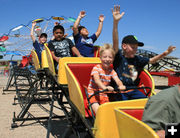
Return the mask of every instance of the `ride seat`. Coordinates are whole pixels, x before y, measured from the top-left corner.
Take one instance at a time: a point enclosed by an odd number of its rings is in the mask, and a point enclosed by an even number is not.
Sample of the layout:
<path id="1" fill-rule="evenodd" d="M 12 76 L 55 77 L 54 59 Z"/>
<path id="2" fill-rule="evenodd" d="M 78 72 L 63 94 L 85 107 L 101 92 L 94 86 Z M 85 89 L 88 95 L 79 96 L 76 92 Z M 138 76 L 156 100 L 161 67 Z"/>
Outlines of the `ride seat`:
<path id="1" fill-rule="evenodd" d="M 121 108 L 121 112 L 122 111 L 132 116 L 141 121 L 142 119 L 143 114 L 144 110 L 145 109 L 139 109 L 137 108 L 138 109 L 133 108 L 135 109 L 131 108 L 133 109 L 128 108 L 130 109 L 126 108 L 126 109 Z"/>
<path id="2" fill-rule="evenodd" d="M 91 63 L 93 64 L 87 63 L 89 64 L 82 63 L 84 64 L 67 64 L 68 67 L 72 74 L 70 75 L 72 76 L 67 75 L 69 91 L 70 98 L 74 104 L 75 104 L 78 109 L 81 109 L 80 112 L 82 111 L 83 116 L 87 117 L 91 116 L 90 109 L 89 111 L 88 105 L 87 96 L 86 98 L 85 90 L 84 86 L 88 86 L 90 78 L 90 74 L 92 69 L 96 64 Z M 70 85 L 71 81 L 70 79 L 74 79 L 76 81 L 76 85 L 73 87 L 77 87 L 81 90 L 79 91 L 72 91 L 76 89 L 71 87 L 73 85 Z M 80 95 L 81 98 L 75 97 L 77 98 L 73 97 L 76 96 L 75 93 L 79 93 L 77 94 Z M 79 101 L 80 103 L 80 99 L 83 104 L 78 104 Z"/>
<path id="3" fill-rule="evenodd" d="M 89 111 L 87 99 L 84 86 L 88 86 L 88 84 L 90 79 L 90 75 L 92 68 L 97 64 L 93 64 L 87 63 L 89 64 L 82 63 L 76 64 L 67 64 L 66 70 L 68 67 L 69 69 L 70 70 L 66 72 L 71 74 L 67 75 L 69 91 L 70 98 L 79 110 L 81 113 L 81 110 L 83 110 L 82 113 L 87 117 L 91 116 L 90 109 Z M 151 92 L 150 90 L 146 90 L 147 93 L 149 93 L 148 96 L 149 96 L 153 94 L 154 86 L 154 82 L 150 74 L 145 70 L 143 72 L 142 70 L 138 77 L 139 85 L 137 86 L 142 86 L 149 87 L 151 88 Z M 143 112 L 143 110 L 139 110 L 137 116 L 138 119 L 141 120 Z M 133 111 L 126 110 L 129 114 L 133 114 Z M 80 95 L 82 96 L 82 98 L 76 97 Z M 144 93 L 145 93 L 144 90 L 140 90 Z M 84 104 L 79 104 L 80 102 Z M 74 83 L 74 85 L 71 84 Z M 77 93 L 79 94 L 74 94 Z M 73 82 L 72 80 L 73 78 Z"/>

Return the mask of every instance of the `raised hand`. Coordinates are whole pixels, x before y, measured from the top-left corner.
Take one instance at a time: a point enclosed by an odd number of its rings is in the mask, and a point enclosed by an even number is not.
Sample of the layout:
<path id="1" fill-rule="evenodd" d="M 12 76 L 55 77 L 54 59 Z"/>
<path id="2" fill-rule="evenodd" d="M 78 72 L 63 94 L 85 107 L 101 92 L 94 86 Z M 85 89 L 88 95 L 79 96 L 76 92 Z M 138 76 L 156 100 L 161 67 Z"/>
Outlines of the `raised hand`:
<path id="1" fill-rule="evenodd" d="M 177 48 L 174 46 L 169 46 L 168 49 L 164 52 L 167 56 L 169 54 Z"/>
<path id="2" fill-rule="evenodd" d="M 79 16 L 80 17 L 82 18 L 86 16 L 86 12 L 84 11 L 80 11 Z"/>
<path id="3" fill-rule="evenodd" d="M 114 20 L 114 21 L 118 21 L 122 18 L 125 13 L 125 12 L 120 13 L 120 5 L 115 5 L 113 10 L 112 8 L 112 12 Z"/>
<path id="4" fill-rule="evenodd" d="M 105 16 L 104 15 L 100 15 L 99 17 L 99 21 L 102 22 L 104 21 Z"/>
<path id="5" fill-rule="evenodd" d="M 55 26 L 59 25 L 59 22 L 55 22 L 54 25 Z"/>
<path id="6" fill-rule="evenodd" d="M 36 22 L 32 22 L 32 25 L 33 27 L 36 26 Z"/>

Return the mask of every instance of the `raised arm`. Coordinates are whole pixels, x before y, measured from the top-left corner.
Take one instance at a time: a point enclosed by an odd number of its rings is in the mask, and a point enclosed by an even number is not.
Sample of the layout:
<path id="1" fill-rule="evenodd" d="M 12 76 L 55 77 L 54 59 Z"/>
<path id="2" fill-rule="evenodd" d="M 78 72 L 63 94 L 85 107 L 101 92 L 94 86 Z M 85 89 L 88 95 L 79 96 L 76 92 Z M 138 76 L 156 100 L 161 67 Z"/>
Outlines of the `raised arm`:
<path id="1" fill-rule="evenodd" d="M 174 51 L 176 47 L 174 46 L 169 46 L 168 49 L 161 54 L 158 55 L 151 58 L 150 59 L 149 63 L 153 64 L 154 63 L 155 63 L 159 60 L 163 58 L 169 54 L 173 51 Z"/>
<path id="2" fill-rule="evenodd" d="M 75 22 L 73 26 L 73 31 L 74 35 L 78 34 L 78 27 L 82 18 L 86 15 L 86 12 L 85 11 L 81 11 L 79 14 L 79 15 Z"/>
<path id="3" fill-rule="evenodd" d="M 103 25 L 104 17 L 104 15 L 100 15 L 99 18 L 99 24 L 96 34 L 95 32 L 97 39 L 101 33 Z"/>
<path id="4" fill-rule="evenodd" d="M 113 47 L 115 51 L 115 53 L 117 53 L 119 48 L 119 41 L 118 30 L 118 26 L 119 20 L 123 17 L 124 13 L 123 11 L 120 15 L 120 6 L 114 6 L 114 9 L 112 9 L 113 21 Z"/>
<path id="5" fill-rule="evenodd" d="M 36 22 L 32 22 L 32 26 L 30 35 L 33 42 L 34 43 L 36 39 L 34 35 L 34 27 L 36 26 Z"/>

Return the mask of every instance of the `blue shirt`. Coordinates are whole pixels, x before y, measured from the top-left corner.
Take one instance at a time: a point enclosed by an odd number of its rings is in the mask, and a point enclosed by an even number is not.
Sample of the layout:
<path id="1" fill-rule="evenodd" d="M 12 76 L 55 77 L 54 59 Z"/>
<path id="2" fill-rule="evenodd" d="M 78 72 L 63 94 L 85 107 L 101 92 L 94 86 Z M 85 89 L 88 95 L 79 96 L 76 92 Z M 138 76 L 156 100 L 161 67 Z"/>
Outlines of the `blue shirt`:
<path id="1" fill-rule="evenodd" d="M 137 55 L 136 54 L 134 58 L 125 58 L 124 55 L 123 55 L 121 50 L 119 50 L 115 57 L 113 65 L 114 65 L 114 69 L 117 73 L 119 78 L 123 83 L 126 86 L 136 86 L 136 85 L 131 78 L 126 77 L 121 74 L 126 74 L 130 75 L 130 74 L 129 70 L 128 65 L 134 65 L 135 69 L 138 71 L 143 70 L 143 69 L 149 62 L 149 58 L 144 57 Z"/>
<path id="2" fill-rule="evenodd" d="M 82 56 L 87 57 L 94 57 L 94 43 L 97 39 L 96 35 L 94 34 L 89 37 L 86 38 L 82 37 L 78 32 L 78 34 L 74 36 L 75 35 L 73 35 L 75 43 L 76 46 Z"/>
<path id="3" fill-rule="evenodd" d="M 36 39 L 34 43 L 33 42 L 33 47 L 34 47 L 39 59 L 39 62 L 41 62 L 41 55 L 42 51 L 44 48 L 44 44 L 40 44 Z"/>

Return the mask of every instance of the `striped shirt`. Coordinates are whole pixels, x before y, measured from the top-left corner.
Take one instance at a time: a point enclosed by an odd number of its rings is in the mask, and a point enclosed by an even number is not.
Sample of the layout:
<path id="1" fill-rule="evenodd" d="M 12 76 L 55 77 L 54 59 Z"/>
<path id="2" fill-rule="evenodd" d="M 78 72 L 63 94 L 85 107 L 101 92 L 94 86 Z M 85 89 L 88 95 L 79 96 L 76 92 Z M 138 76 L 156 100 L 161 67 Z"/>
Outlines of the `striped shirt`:
<path id="1" fill-rule="evenodd" d="M 111 78 L 116 79 L 114 78 L 118 77 L 116 71 L 115 73 L 114 69 L 110 69 L 105 71 L 102 67 L 102 66 L 103 65 L 99 64 L 95 66 L 94 66 L 91 72 L 90 83 L 89 81 L 88 90 L 89 95 L 92 95 L 95 91 L 99 91 L 103 90 L 99 88 L 95 82 L 94 77 L 92 76 L 97 75 L 98 75 L 100 79 L 105 86 L 108 86 L 110 84 L 111 80 Z"/>

